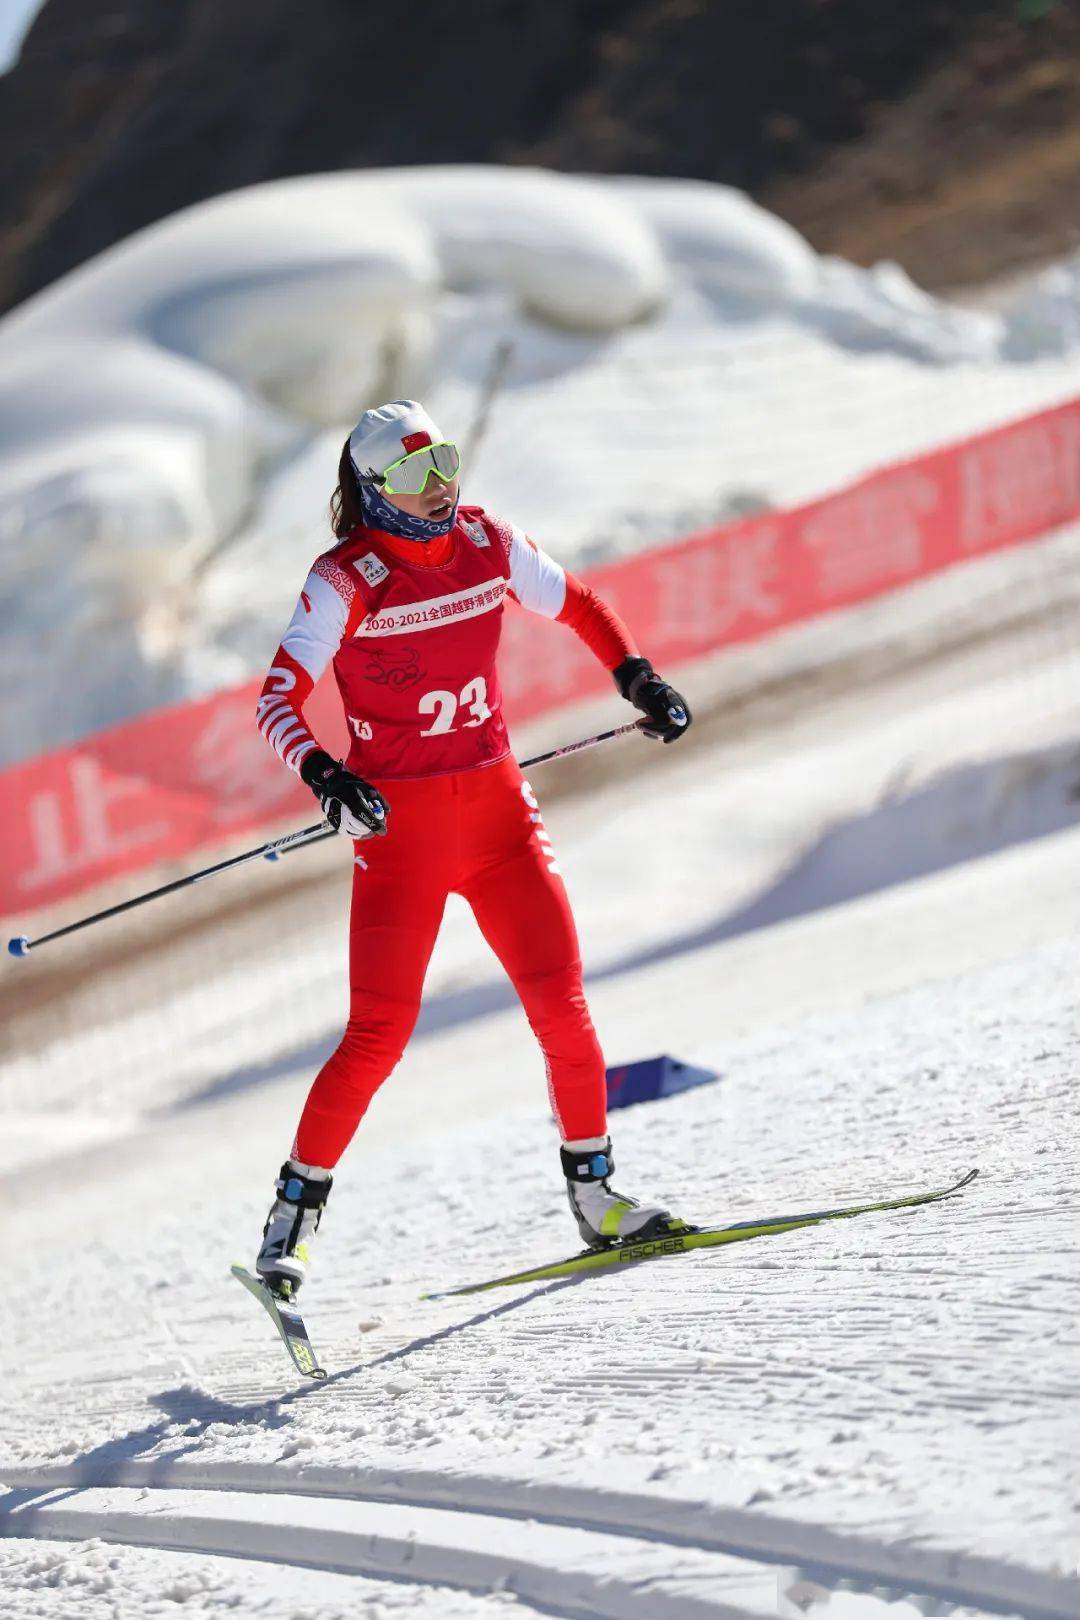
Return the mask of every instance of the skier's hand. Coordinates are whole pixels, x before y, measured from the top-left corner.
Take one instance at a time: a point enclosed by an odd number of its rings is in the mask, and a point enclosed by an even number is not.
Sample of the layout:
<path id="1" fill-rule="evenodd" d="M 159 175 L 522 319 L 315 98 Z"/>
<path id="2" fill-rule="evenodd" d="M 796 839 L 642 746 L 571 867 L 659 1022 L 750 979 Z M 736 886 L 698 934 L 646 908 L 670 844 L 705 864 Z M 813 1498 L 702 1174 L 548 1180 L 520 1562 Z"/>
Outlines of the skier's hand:
<path id="1" fill-rule="evenodd" d="M 354 839 L 387 834 L 389 807 L 378 791 L 322 750 L 317 749 L 308 754 L 301 764 L 300 774 L 319 800 L 326 820 L 335 831 Z"/>
<path id="2" fill-rule="evenodd" d="M 692 718 L 685 699 L 657 674 L 648 660 L 640 657 L 629 657 L 612 672 L 621 695 L 645 714 L 646 718 L 638 726 L 646 736 L 668 743 L 678 740 L 690 726 Z"/>

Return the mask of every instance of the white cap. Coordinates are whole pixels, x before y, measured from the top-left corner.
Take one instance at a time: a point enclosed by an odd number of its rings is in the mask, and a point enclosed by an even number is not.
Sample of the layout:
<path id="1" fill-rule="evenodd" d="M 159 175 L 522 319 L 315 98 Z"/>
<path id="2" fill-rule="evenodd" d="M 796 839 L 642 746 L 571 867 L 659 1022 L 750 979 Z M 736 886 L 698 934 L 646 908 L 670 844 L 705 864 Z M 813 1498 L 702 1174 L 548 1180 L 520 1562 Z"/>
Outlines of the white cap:
<path id="1" fill-rule="evenodd" d="M 444 442 L 444 437 L 422 406 L 416 401 L 400 400 L 365 411 L 349 438 L 350 455 L 354 469 L 359 477 L 381 477 L 387 467 L 412 451 L 434 443 Z"/>

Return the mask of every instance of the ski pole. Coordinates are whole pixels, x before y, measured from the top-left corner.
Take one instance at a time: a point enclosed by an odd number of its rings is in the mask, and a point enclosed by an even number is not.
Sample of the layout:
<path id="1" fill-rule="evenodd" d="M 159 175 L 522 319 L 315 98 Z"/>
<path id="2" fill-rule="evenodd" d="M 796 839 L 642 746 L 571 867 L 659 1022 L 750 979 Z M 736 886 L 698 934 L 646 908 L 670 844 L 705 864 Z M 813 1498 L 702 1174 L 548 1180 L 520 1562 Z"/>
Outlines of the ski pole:
<path id="1" fill-rule="evenodd" d="M 303 829 L 146 892 L 33 940 L 21 935 L 8 940 L 8 950 L 11 955 L 20 958 L 25 957 L 30 950 L 127 911 L 167 894 L 175 892 L 260 857 L 273 860 L 287 848 L 313 840 L 313 835 L 324 833 L 324 823 Z"/>
<path id="2" fill-rule="evenodd" d="M 274 861 L 291 850 L 337 836 L 336 830 L 320 822 L 268 842 L 260 846 L 163 885 L 46 934 L 35 940 L 19 935 L 8 940 L 8 951 L 13 957 L 24 958 L 34 949 L 140 906 L 168 894 L 173 893 L 259 858 Z M 633 721 L 621 726 L 544 753 L 521 763 L 523 770 L 597 745 L 637 729 L 637 722 Z"/>

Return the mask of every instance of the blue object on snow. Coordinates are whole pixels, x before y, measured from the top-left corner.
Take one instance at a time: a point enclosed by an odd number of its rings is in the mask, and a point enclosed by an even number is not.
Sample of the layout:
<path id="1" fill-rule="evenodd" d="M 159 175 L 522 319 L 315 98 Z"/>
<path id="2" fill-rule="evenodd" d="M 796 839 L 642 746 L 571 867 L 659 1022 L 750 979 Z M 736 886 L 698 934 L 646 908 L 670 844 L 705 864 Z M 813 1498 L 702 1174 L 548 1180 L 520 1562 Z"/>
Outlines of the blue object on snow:
<path id="1" fill-rule="evenodd" d="M 9 952 L 12 956 L 22 958 L 28 955 L 30 947 L 29 939 L 25 936 L 20 936 L 9 939 L 8 946 Z"/>
<path id="2" fill-rule="evenodd" d="M 719 1079 L 717 1071 L 686 1064 L 668 1054 L 607 1069 L 608 1108 L 614 1109 L 671 1095 Z"/>

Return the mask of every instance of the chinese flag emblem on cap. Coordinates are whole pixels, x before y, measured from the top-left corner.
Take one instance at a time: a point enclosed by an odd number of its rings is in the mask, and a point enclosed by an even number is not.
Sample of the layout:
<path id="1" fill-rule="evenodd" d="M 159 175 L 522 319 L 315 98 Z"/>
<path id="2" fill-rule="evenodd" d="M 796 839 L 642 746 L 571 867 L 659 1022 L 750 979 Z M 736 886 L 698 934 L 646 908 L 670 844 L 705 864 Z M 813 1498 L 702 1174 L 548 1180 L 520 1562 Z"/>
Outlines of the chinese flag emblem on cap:
<path id="1" fill-rule="evenodd" d="M 424 431 L 418 431 L 403 436 L 402 443 L 406 451 L 410 454 L 415 451 L 431 445 L 432 441 L 430 434 Z"/>

